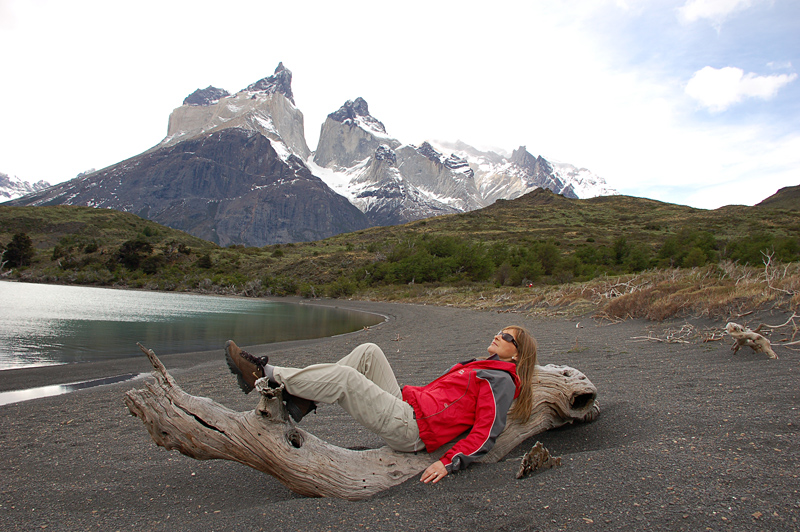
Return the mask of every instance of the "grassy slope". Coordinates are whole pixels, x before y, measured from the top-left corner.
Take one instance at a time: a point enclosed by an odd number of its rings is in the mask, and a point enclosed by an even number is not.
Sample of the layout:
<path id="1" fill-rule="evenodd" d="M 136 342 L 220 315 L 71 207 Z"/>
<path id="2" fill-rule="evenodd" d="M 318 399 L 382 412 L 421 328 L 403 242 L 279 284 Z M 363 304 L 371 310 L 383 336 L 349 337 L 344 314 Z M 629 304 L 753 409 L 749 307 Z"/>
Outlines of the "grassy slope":
<path id="1" fill-rule="evenodd" d="M 448 235 L 483 243 L 505 242 L 516 246 L 554 238 L 566 254 L 580 245 L 609 246 L 620 236 L 653 249 L 685 227 L 706 230 L 723 239 L 738 238 L 757 232 L 800 238 L 800 223 L 790 201 L 779 203 L 783 208 L 732 206 L 710 211 L 626 196 L 613 196 L 582 200 L 570 200 L 539 189 L 514 201 L 500 201 L 482 210 L 418 221 L 400 226 L 372 228 L 315 242 L 253 248 L 224 248 L 127 213 L 78 207 L 0 207 L 0 243 L 7 244 L 15 232 L 26 232 L 32 239 L 38 255 L 31 267 L 13 272 L 16 278 L 39 282 L 78 283 L 170 290 L 190 290 L 253 295 L 282 294 L 324 295 L 324 286 L 350 275 L 379 258 L 392 246 L 410 236 L 423 234 Z M 549 306 L 555 290 L 561 290 L 562 304 L 573 304 L 575 297 L 563 299 L 564 287 L 540 287 L 535 298 L 528 289 L 484 285 L 464 287 L 379 287 L 361 291 L 356 297 L 375 297 L 474 306 L 532 306 L 545 301 Z M 121 243 L 140 237 L 149 241 L 162 262 L 155 275 L 112 266 Z M 68 250 L 70 268 L 64 268 L 65 258 L 52 259 L 56 244 Z M 90 241 L 98 243 L 98 251 L 88 254 L 80 250 Z M 199 259 L 208 253 L 212 267 L 201 268 Z M 612 315 L 638 315 L 630 309 L 621 309 Z M 191 253 L 175 253 L 178 244 L 191 248 Z M 670 314 L 666 312 L 649 315 L 657 319 Z M 600 281 L 593 293 L 603 293 L 599 284 L 607 280 Z M 716 272 L 722 278 L 732 274 Z"/>

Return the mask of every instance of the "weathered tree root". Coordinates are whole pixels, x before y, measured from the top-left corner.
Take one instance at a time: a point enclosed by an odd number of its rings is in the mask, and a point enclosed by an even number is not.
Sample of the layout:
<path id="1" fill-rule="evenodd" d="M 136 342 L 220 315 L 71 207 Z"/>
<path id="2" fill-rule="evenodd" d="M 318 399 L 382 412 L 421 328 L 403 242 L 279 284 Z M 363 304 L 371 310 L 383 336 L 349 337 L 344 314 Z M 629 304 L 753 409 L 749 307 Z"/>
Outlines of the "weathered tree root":
<path id="1" fill-rule="evenodd" d="M 396 485 L 421 472 L 434 460 L 446 452 L 444 448 L 432 454 L 422 453 L 416 454 L 396 452 L 387 447 L 356 451 L 330 445 L 288 421 L 279 390 L 263 390 L 257 408 L 249 412 L 235 412 L 207 398 L 195 397 L 183 391 L 153 352 L 141 346 L 154 368 L 155 382 L 146 382 L 146 388 L 127 392 L 124 401 L 130 412 L 141 419 L 156 444 L 196 459 L 223 459 L 236 461 L 273 476 L 293 491 L 304 496 L 333 497 L 351 500 L 363 499 Z M 534 384 L 535 395 L 532 415 L 526 423 L 509 423 L 490 453 L 483 457 L 484 462 L 498 461 L 525 439 L 533 435 L 568 423 L 593 421 L 600 413 L 596 400 L 596 389 L 588 379 L 574 368 L 549 365 L 538 368 Z"/>
<path id="2" fill-rule="evenodd" d="M 736 353 L 741 347 L 746 346 L 751 348 L 758 353 L 764 353 L 774 360 L 779 358 L 772 348 L 769 340 L 760 334 L 749 329 L 741 325 L 731 322 L 726 325 L 726 332 L 736 341 L 731 349 Z"/>
<path id="3" fill-rule="evenodd" d="M 522 459 L 521 465 L 515 477 L 519 479 L 527 476 L 539 469 L 545 469 L 557 467 L 562 465 L 562 458 L 551 456 L 548 450 L 538 440 L 533 448 L 524 455 Z"/>

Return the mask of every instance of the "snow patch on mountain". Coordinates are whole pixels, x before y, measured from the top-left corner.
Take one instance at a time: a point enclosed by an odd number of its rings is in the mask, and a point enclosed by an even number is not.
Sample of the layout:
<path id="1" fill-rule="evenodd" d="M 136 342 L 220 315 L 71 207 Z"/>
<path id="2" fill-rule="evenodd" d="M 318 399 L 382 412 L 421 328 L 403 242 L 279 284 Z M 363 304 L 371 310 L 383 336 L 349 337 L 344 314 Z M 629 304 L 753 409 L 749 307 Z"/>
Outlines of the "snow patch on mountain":
<path id="1" fill-rule="evenodd" d="M 571 184 L 574 191 L 579 198 L 584 199 L 600 196 L 615 195 L 619 195 L 618 191 L 608 186 L 605 180 L 601 177 L 584 168 L 579 168 L 571 164 L 550 160 L 550 161 L 556 172 L 564 181 Z"/>
<path id="2" fill-rule="evenodd" d="M 23 180 L 15 176 L 10 176 L 4 173 L 0 173 L 0 202 L 8 201 L 36 192 L 43 190 L 52 186 L 48 182 L 41 180 L 35 183 L 31 183 Z"/>
<path id="3" fill-rule="evenodd" d="M 344 197 L 363 212 L 365 212 L 367 206 L 365 202 L 358 201 L 358 196 L 368 188 L 369 184 L 365 183 L 359 183 L 359 177 L 363 175 L 365 170 L 369 163 L 370 159 L 366 158 L 353 166 L 344 170 L 338 170 L 331 168 L 327 168 L 320 166 L 314 162 L 312 154 L 305 162 L 312 174 L 319 178 L 329 187 L 335 192 Z"/>

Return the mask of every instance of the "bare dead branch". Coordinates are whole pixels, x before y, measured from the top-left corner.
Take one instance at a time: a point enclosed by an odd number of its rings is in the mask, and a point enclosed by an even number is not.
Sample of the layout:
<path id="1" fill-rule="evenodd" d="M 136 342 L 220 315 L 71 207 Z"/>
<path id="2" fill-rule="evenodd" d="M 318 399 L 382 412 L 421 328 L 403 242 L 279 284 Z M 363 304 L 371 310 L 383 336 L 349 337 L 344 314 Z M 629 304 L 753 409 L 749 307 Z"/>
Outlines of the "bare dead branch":
<path id="1" fill-rule="evenodd" d="M 783 275 L 774 271 L 770 271 L 770 267 L 773 259 L 774 251 L 764 252 L 766 251 L 760 251 L 763 257 L 764 269 L 764 276 L 768 287 L 773 290 L 789 295 L 795 295 L 797 291 L 783 289 L 773 286 L 772 281 L 776 279 L 785 277 L 789 269 L 785 268 L 784 269 Z"/>

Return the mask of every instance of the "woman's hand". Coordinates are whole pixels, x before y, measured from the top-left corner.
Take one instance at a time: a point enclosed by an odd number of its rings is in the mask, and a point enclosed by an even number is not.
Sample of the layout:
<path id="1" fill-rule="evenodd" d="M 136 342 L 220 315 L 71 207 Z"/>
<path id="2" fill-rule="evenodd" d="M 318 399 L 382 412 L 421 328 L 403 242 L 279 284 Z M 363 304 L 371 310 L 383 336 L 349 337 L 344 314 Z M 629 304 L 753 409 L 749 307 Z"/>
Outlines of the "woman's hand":
<path id="1" fill-rule="evenodd" d="M 428 482 L 436 483 L 447 475 L 448 473 L 445 467 L 441 461 L 437 459 L 437 461 L 430 465 L 423 473 L 421 477 L 421 481 L 425 483 L 430 483 Z"/>

